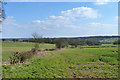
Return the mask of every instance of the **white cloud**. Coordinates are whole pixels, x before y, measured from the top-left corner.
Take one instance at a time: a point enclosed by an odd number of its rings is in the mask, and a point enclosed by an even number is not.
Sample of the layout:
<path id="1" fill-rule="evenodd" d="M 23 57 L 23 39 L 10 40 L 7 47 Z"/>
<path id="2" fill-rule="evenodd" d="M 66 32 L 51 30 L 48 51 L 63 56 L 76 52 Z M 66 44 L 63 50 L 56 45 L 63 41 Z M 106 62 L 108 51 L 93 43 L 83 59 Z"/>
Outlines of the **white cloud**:
<path id="1" fill-rule="evenodd" d="M 100 25 L 103 25 L 101 23 L 97 22 L 93 22 L 88 24 L 96 26 Z"/>
<path id="2" fill-rule="evenodd" d="M 75 27 L 76 28 L 75 24 L 73 23 L 84 19 L 92 19 L 97 18 L 101 15 L 99 14 L 98 14 L 97 10 L 92 9 L 94 8 L 84 7 L 76 7 L 78 8 L 69 9 L 71 10 L 61 11 L 61 15 L 59 16 L 49 16 L 46 20 L 42 21 L 39 20 L 31 21 L 35 23 L 40 23 L 39 26 L 45 26 L 43 27 L 50 28 L 51 26 L 54 27 L 69 27 L 74 28 Z"/>
<path id="3" fill-rule="evenodd" d="M 112 1 L 110 0 L 95 0 L 97 1 L 93 4 L 98 5 L 103 5 L 108 4 L 108 2 Z"/>
<path id="4" fill-rule="evenodd" d="M 35 23 L 40 23 L 42 21 L 38 20 L 36 20 L 31 22 Z"/>
<path id="5" fill-rule="evenodd" d="M 119 17 L 117 16 L 116 16 L 114 18 L 117 22 Z"/>
<path id="6" fill-rule="evenodd" d="M 13 16 L 8 16 L 3 22 L 3 26 L 11 26 L 16 27 L 20 27 L 20 25 L 16 23 L 16 21 Z"/>
<path id="7" fill-rule="evenodd" d="M 51 19 L 56 19 L 56 16 L 50 16 Z"/>
<path id="8" fill-rule="evenodd" d="M 104 5 L 108 3 L 105 2 L 96 2 L 95 5 Z"/>
<path id="9" fill-rule="evenodd" d="M 113 27 L 117 27 L 119 25 L 115 24 L 105 24 L 98 22 L 92 22 L 88 24 L 88 26 L 95 27 L 101 27 L 106 28 Z"/>
<path id="10" fill-rule="evenodd" d="M 97 18 L 99 16 L 97 10 L 91 9 L 93 8 L 83 7 L 76 7 L 78 8 L 74 8 L 70 10 L 62 11 L 61 12 L 62 15 L 66 17 L 71 17 L 76 18 L 74 17 L 83 18 Z"/>

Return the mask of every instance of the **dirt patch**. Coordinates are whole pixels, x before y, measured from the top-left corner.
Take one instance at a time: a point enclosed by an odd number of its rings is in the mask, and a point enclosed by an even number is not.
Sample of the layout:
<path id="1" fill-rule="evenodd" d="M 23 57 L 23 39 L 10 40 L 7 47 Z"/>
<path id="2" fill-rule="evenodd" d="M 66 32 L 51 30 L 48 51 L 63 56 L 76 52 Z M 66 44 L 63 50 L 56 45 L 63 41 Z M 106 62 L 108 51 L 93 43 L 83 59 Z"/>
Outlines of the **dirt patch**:
<path id="1" fill-rule="evenodd" d="M 45 51 L 38 51 L 36 55 L 34 56 L 46 56 L 44 55 L 49 54 Z"/>
<path id="2" fill-rule="evenodd" d="M 16 68 L 12 66 L 11 69 L 12 70 L 16 69 Z"/>
<path id="3" fill-rule="evenodd" d="M 62 49 L 58 49 L 61 50 L 65 50 L 65 48 L 60 48 Z"/>
<path id="4" fill-rule="evenodd" d="M 31 64 L 31 62 L 27 61 L 26 61 L 22 64 Z"/>
<path id="5" fill-rule="evenodd" d="M 2 62 L 3 65 L 10 65 L 10 62 Z"/>
<path id="6" fill-rule="evenodd" d="M 68 48 L 62 48 L 58 49 L 58 48 L 55 50 L 64 50 Z"/>
<path id="7" fill-rule="evenodd" d="M 11 65 L 10 62 L 2 62 L 2 65 Z M 31 62 L 27 61 L 26 61 L 22 63 L 17 63 L 20 64 L 31 64 Z M 11 69 L 14 69 L 12 66 Z"/>
<path id="8" fill-rule="evenodd" d="M 46 49 L 43 51 L 55 51 L 57 49 Z"/>

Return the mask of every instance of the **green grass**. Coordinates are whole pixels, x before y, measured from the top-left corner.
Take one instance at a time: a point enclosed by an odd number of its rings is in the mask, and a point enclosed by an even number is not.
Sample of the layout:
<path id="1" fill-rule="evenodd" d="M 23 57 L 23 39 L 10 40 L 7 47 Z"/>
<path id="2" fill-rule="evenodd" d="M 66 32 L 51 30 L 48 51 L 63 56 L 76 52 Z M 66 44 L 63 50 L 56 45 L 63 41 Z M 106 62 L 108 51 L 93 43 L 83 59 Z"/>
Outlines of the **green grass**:
<path id="1" fill-rule="evenodd" d="M 118 53 L 115 51 L 118 51 L 117 45 L 116 47 L 111 47 L 112 46 L 115 46 L 110 44 L 111 45 L 101 45 L 104 46 L 111 46 L 109 47 L 91 48 L 86 48 L 80 49 L 79 47 L 77 48 L 68 48 L 56 51 L 48 51 L 46 56 L 41 57 L 39 56 L 35 56 L 34 58 L 26 60 L 31 63 L 29 64 L 10 65 L 4 65 L 2 66 L 3 70 L 3 77 L 8 78 L 46 78 L 117 78 L 118 74 Z M 21 51 L 27 51 L 24 49 L 28 49 L 28 50 L 33 47 L 33 43 L 14 43 L 12 44 L 9 42 L 4 42 L 3 45 L 4 51 L 3 49 L 4 56 L 7 56 L 12 54 L 12 51 L 14 52 L 17 49 Z M 50 48 L 54 48 L 56 46 L 52 44 L 45 44 L 41 46 L 40 49 Z M 13 46 L 11 48 L 10 45 L 11 45 Z M 94 46 L 90 46 L 88 47 L 92 47 Z M 7 46 L 8 43 L 9 46 Z M 21 45 L 19 46 L 18 44 L 19 44 Z M 3 60 L 6 61 L 8 60 Z M 12 48 L 13 50 L 11 50 Z M 9 52 L 10 50 L 11 52 Z"/>
<path id="2" fill-rule="evenodd" d="M 31 50 L 32 47 L 33 49 L 35 44 L 34 43 L 20 42 L 2 42 L 2 55 L 3 59 L 1 60 L 5 61 L 9 59 L 7 58 L 15 52 L 20 52 L 27 51 Z M 41 50 L 52 48 L 55 48 L 55 45 L 53 44 L 40 44 L 39 46 Z"/>

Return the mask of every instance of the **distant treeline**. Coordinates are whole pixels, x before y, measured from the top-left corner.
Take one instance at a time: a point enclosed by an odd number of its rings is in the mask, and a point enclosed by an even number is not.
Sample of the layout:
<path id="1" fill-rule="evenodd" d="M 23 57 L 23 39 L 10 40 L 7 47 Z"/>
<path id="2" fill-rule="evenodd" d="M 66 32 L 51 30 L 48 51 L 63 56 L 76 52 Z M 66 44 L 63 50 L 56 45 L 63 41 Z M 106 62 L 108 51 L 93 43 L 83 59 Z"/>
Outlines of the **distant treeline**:
<path id="1" fill-rule="evenodd" d="M 56 44 L 56 46 L 60 46 L 57 48 L 61 47 L 64 47 L 70 45 L 74 47 L 77 47 L 79 45 L 101 45 L 101 43 L 97 40 L 93 40 L 79 39 L 65 38 L 40 38 L 34 39 L 35 38 L 31 39 L 27 39 L 23 40 L 17 39 L 12 39 L 8 41 L 19 42 L 17 41 L 22 42 L 28 42 L 39 43 L 43 43 Z M 3 39 L 1 40 L 5 41 L 7 40 Z"/>
<path id="2" fill-rule="evenodd" d="M 58 48 L 61 48 L 68 47 L 68 45 L 71 45 L 73 47 L 77 47 L 79 45 L 90 45 L 88 46 L 96 45 L 100 45 L 102 44 L 98 41 L 92 40 L 87 40 L 75 39 L 61 38 L 37 38 L 39 39 L 34 40 L 36 39 L 23 40 L 26 42 L 30 42 L 39 43 L 43 43 L 56 44 L 57 49 Z"/>
<path id="3" fill-rule="evenodd" d="M 113 42 L 113 44 L 120 44 L 120 39 L 118 39 L 118 40 Z"/>
<path id="4" fill-rule="evenodd" d="M 71 37 L 66 39 L 74 39 L 87 40 L 97 40 L 98 41 L 106 39 L 111 39 L 112 37 L 112 39 L 116 38 L 120 38 L 120 36 L 91 36 L 87 37 Z M 3 41 L 7 40 L 14 41 L 20 41 L 32 39 L 33 38 L 9 38 L 5 39 L 2 39 Z M 44 38 L 47 39 L 56 39 L 54 38 Z M 65 36 L 65 38 L 66 38 L 66 37 Z"/>
<path id="5" fill-rule="evenodd" d="M 2 39 L 2 41 L 11 41 L 18 42 L 16 41 L 23 42 L 29 42 L 42 43 L 57 44 L 64 44 L 64 46 L 67 45 L 71 45 L 75 47 L 78 45 L 99 45 L 107 43 L 119 44 L 119 41 L 111 42 L 101 42 L 101 40 L 105 40 L 106 39 L 107 40 L 108 38 L 108 40 L 112 38 L 112 39 L 115 38 L 116 38 L 116 39 L 120 37 L 120 36 L 93 36 L 89 37 L 82 37 L 68 38 L 37 38 L 36 40 L 33 38 L 22 38 L 16 39 L 18 38 L 10 39 Z"/>

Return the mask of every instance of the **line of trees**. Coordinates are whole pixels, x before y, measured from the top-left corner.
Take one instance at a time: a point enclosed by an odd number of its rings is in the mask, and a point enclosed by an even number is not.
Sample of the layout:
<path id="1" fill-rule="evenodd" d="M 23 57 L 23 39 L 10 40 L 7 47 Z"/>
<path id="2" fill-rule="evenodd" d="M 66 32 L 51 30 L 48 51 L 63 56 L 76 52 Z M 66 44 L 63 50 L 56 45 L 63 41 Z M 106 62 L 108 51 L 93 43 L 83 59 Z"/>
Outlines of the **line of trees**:
<path id="1" fill-rule="evenodd" d="M 38 34 L 35 34 L 31 35 L 35 38 L 27 39 L 22 40 L 22 43 L 23 42 L 28 42 L 39 43 L 43 43 L 56 44 L 56 48 L 61 48 L 68 47 L 68 45 L 70 45 L 74 48 L 78 47 L 78 45 L 86 45 L 90 46 L 95 45 L 101 45 L 101 43 L 97 40 L 90 40 L 84 39 L 86 40 L 77 39 L 63 38 L 43 38 L 39 36 L 36 35 Z M 16 42 L 21 40 L 15 39 L 10 40 Z M 3 41 L 5 41 L 4 39 Z"/>
<path id="2" fill-rule="evenodd" d="M 118 40 L 113 42 L 113 44 L 116 44 L 114 45 L 119 44 L 120 44 L 120 39 L 118 39 Z"/>

